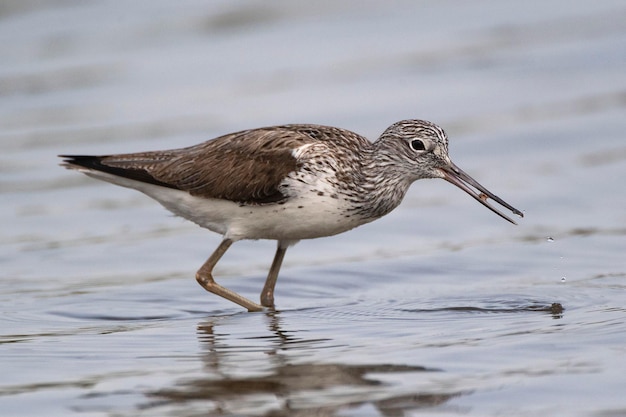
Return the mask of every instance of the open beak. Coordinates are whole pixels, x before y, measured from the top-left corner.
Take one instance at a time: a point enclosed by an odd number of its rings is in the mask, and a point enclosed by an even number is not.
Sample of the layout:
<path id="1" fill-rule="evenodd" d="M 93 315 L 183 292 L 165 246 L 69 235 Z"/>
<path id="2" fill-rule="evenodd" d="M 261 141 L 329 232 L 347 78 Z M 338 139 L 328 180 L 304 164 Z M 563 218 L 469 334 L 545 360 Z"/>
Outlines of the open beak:
<path id="1" fill-rule="evenodd" d="M 450 162 L 450 165 L 440 169 L 443 174 L 443 178 L 447 181 L 459 187 L 483 205 L 504 219 L 514 224 L 518 224 L 515 221 L 499 211 L 486 200 L 491 199 L 511 211 L 518 216 L 523 217 L 523 213 L 489 191 L 466 173 L 455 165 L 454 163 Z"/>

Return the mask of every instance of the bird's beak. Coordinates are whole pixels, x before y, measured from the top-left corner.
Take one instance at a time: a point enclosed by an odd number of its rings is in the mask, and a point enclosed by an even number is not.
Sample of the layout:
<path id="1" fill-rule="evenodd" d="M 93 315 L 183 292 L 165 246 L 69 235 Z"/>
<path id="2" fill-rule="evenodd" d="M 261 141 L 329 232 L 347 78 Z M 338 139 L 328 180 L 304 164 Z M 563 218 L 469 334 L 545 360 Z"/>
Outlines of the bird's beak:
<path id="1" fill-rule="evenodd" d="M 496 209 L 487 201 L 489 198 L 511 211 L 518 216 L 523 217 L 523 213 L 489 191 L 461 169 L 454 164 L 451 161 L 449 165 L 440 169 L 443 174 L 443 179 L 459 187 L 483 205 L 506 220 L 514 224 L 518 224 L 507 216 Z"/>

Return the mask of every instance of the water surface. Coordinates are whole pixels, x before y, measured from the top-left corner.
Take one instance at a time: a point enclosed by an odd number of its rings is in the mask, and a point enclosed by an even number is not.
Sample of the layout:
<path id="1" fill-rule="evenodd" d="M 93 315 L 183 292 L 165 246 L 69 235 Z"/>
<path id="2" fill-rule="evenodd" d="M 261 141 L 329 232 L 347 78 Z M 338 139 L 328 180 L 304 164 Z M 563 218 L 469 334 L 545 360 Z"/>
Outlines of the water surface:
<path id="1" fill-rule="evenodd" d="M 626 88 L 626 9 L 621 1 L 550 1 L 531 6 L 514 1 L 446 2 L 198 2 L 136 1 L 132 2 L 6 1 L 0 9 L 0 195 L 0 265 L 0 414 L 10 416 L 196 416 L 200 415 L 303 416 L 525 415 L 626 416 L 624 357 L 626 350 L 625 268 Z M 193 275 L 221 238 L 173 216 L 139 193 L 98 182 L 58 167 L 57 153 L 115 153 L 188 146 L 238 129 L 301 122 L 337 125 L 375 138 L 391 123 L 406 118 L 424 118 L 441 124 L 450 136 L 450 154 L 457 164 L 525 214 L 516 227 L 504 222 L 443 180 L 416 182 L 400 208 L 381 220 L 339 236 L 302 242 L 289 250 L 278 282 L 276 312 L 249 313 L 200 289 Z M 224 285 L 256 300 L 273 255 L 274 242 L 237 242 L 219 264 L 215 276 Z"/>

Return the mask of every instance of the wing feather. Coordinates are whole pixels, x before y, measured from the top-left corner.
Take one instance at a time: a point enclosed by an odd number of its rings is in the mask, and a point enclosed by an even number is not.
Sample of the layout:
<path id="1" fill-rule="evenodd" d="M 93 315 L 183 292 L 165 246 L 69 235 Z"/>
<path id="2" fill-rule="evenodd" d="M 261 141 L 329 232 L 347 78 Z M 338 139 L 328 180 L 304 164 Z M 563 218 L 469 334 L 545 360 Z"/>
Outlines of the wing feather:
<path id="1" fill-rule="evenodd" d="M 365 138 L 347 130 L 317 125 L 285 125 L 250 130 L 230 134 L 190 147 L 170 150 L 100 156 L 65 156 L 65 165 L 70 168 L 82 167 L 148 183 L 186 191 L 197 197 L 224 199 L 242 203 L 260 204 L 280 201 L 287 198 L 279 188 L 284 179 L 304 162 L 298 149 L 310 143 L 322 144 L 342 152 L 352 148 L 357 152 L 360 146 L 370 146 Z"/>

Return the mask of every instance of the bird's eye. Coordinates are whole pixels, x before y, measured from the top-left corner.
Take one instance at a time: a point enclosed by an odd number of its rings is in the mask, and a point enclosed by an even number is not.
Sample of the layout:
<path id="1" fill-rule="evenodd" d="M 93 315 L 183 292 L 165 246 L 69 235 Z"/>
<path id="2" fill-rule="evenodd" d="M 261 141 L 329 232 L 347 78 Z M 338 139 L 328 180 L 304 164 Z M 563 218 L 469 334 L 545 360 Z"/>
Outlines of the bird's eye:
<path id="1" fill-rule="evenodd" d="M 425 145 L 423 141 L 418 139 L 413 139 L 412 141 L 411 139 L 410 146 L 411 148 L 416 151 L 422 151 L 426 149 Z"/>

